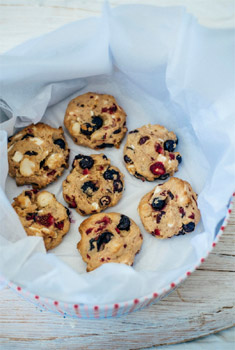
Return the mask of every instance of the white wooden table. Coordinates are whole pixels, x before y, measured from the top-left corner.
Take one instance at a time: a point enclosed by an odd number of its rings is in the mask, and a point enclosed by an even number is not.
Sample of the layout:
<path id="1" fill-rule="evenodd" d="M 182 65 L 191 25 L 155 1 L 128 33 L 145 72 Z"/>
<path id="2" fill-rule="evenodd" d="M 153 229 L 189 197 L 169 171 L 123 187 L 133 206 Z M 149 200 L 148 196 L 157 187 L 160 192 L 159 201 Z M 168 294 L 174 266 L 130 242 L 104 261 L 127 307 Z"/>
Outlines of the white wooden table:
<path id="1" fill-rule="evenodd" d="M 229 223 L 219 243 L 204 264 L 170 295 L 158 303 L 143 310 L 121 318 L 101 321 L 63 319 L 58 315 L 54 315 L 48 312 L 41 312 L 33 305 L 21 299 L 7 288 L 0 292 L 0 349 L 36 349 L 40 348 L 61 349 L 149 349 L 158 345 L 181 342 L 204 336 L 231 327 L 235 321 L 234 302 L 235 280 L 235 210 L 233 210 Z M 30 0 L 0 0 L 0 23 L 1 53 L 32 37 L 40 35 L 56 28 L 66 23 L 100 13 L 102 5 L 102 0 L 60 0 Z M 214 27 L 230 27 L 233 23 L 229 6 L 225 8 L 222 1 L 217 1 L 212 11 L 208 11 L 209 3 L 201 0 L 196 3 L 188 4 L 188 8 L 196 14 L 200 21 Z M 227 341 L 221 345 L 221 349 L 232 349 L 232 331 L 225 333 Z M 147 1 L 147 3 L 169 4 L 182 3 L 187 1 L 159 0 L 155 1 Z M 143 3 L 143 1 L 110 1 L 111 5 L 116 5 L 122 3 Z M 216 348 L 211 345 L 208 349 Z"/>

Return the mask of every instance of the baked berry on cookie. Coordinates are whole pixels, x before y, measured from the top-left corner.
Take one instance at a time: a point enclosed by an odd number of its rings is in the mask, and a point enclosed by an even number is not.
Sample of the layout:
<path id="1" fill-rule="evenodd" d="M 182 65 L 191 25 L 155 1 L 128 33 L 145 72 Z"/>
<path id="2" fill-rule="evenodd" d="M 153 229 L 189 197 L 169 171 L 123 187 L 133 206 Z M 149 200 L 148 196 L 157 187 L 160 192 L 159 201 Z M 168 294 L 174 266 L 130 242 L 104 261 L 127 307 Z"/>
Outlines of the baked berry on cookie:
<path id="1" fill-rule="evenodd" d="M 64 135 L 62 127 L 57 129 L 43 123 L 39 123 L 35 125 L 30 125 L 24 129 L 9 138 L 8 147 L 9 176 L 15 178 L 17 186 L 18 185 L 32 184 L 33 188 L 42 188 L 55 181 L 57 177 L 62 175 L 63 171 L 68 168 L 69 150 Z"/>
<path id="2" fill-rule="evenodd" d="M 74 159 L 72 166 L 73 168 L 71 172 L 63 183 L 63 195 L 65 200 L 71 208 L 76 208 L 77 212 L 82 215 L 87 215 L 93 213 L 98 213 L 109 207 L 116 205 L 119 200 L 121 199 L 124 188 L 124 176 L 117 167 L 112 166 L 109 159 L 103 154 L 94 154 L 89 156 L 87 155 L 78 154 Z"/>
<path id="3" fill-rule="evenodd" d="M 138 209 L 141 220 L 146 230 L 147 231 L 157 238 L 161 239 L 170 238 L 175 235 L 177 236 L 192 232 L 200 220 L 200 212 L 197 206 L 197 195 L 193 190 L 189 183 L 173 176 L 167 182 L 158 185 L 141 199 Z"/>
<path id="4" fill-rule="evenodd" d="M 47 191 L 38 192 L 36 189 L 23 191 L 18 197 L 14 198 L 12 205 L 18 215 L 23 226 L 28 236 L 36 236 L 43 237 L 44 243 L 47 250 L 54 248 L 60 244 L 64 235 L 68 232 L 70 227 L 69 210 L 56 200 L 55 195 Z"/>
<path id="5" fill-rule="evenodd" d="M 90 216 L 89 218 L 83 221 L 79 228 L 79 231 L 81 235 L 81 239 L 77 246 L 77 247 L 80 252 L 83 259 L 87 264 L 87 271 L 91 271 L 103 264 L 108 263 L 121 263 L 129 265 L 133 264 L 135 256 L 139 251 L 143 242 L 143 238 L 138 226 L 137 226 L 133 220 L 126 216 L 118 213 L 108 213 L 104 215 L 103 213 Z"/>
<path id="6" fill-rule="evenodd" d="M 141 127 L 129 132 L 124 150 L 124 159 L 125 165 L 129 173 L 142 180 L 153 181 L 157 179 L 164 180 L 175 173 L 178 169 L 178 165 L 182 159 L 179 153 L 174 151 L 178 142 L 176 135 L 172 132 L 169 132 L 165 127 L 158 125 L 150 125 L 150 124 Z"/>
<path id="7" fill-rule="evenodd" d="M 93 149 L 101 149 L 107 147 L 114 147 L 118 148 L 127 130 L 126 125 L 126 114 L 122 108 L 117 103 L 114 97 L 110 95 L 89 92 L 79 96 L 70 101 L 67 108 L 64 119 L 64 124 L 76 144 L 89 147 Z"/>

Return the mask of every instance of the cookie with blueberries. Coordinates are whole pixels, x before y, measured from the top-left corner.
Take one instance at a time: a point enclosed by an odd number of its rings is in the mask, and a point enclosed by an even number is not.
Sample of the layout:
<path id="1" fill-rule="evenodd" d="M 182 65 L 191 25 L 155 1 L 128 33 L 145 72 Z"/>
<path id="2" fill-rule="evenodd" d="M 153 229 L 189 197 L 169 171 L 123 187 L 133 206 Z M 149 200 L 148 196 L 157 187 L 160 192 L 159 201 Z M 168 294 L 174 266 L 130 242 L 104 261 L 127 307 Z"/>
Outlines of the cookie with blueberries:
<path id="1" fill-rule="evenodd" d="M 117 103 L 114 97 L 110 95 L 90 92 L 79 96 L 70 101 L 66 110 L 64 120 L 64 124 L 76 144 L 88 147 L 94 149 L 102 149 L 108 147 L 114 147 L 118 148 L 127 130 L 126 125 L 126 114 L 122 108 Z"/>
<path id="2" fill-rule="evenodd" d="M 18 215 L 23 226 L 28 236 L 38 236 L 43 238 L 46 250 L 54 248 L 60 244 L 64 235 L 68 232 L 70 227 L 69 210 L 56 200 L 55 195 L 47 191 L 39 191 L 35 189 L 24 191 L 14 199 L 14 201 L 12 205 Z"/>
<path id="3" fill-rule="evenodd" d="M 193 190 L 191 186 L 188 182 L 172 176 L 167 182 L 158 185 L 141 199 L 138 209 L 141 220 L 147 232 L 151 233 L 155 238 L 163 239 L 186 234 L 193 232 L 200 219 L 200 211 L 197 205 L 197 195 Z"/>
<path id="4" fill-rule="evenodd" d="M 86 215 L 94 213 L 98 213 L 109 207 L 116 205 L 121 198 L 124 188 L 124 176 L 117 167 L 111 165 L 110 160 L 103 154 L 95 154 L 89 155 L 78 154 L 74 159 L 71 172 L 63 183 L 63 195 L 65 200 L 71 208 L 75 208 L 78 213 L 82 215 Z"/>
<path id="5" fill-rule="evenodd" d="M 12 136 L 8 140 L 8 153 L 9 175 L 15 179 L 18 186 L 30 184 L 35 188 L 42 188 L 55 181 L 57 177 L 61 176 L 65 169 L 68 168 L 69 154 L 70 151 L 67 144 L 62 127 L 55 128 L 43 123 L 39 123 L 34 125 L 32 124 Z"/>
<path id="6" fill-rule="evenodd" d="M 83 259 L 87 264 L 87 272 L 91 271 L 106 263 L 123 263 L 132 266 L 136 255 L 139 251 L 142 245 L 143 237 L 138 226 L 136 225 L 134 221 L 125 215 L 117 213 L 109 213 L 105 214 L 100 213 L 91 216 L 87 219 L 83 221 L 79 228 L 79 231 L 81 235 L 81 239 L 78 244 L 77 247 L 80 252 Z"/>
<path id="7" fill-rule="evenodd" d="M 158 125 L 154 125 L 148 124 L 129 132 L 124 150 L 124 159 L 125 165 L 130 174 L 134 175 L 135 177 L 144 181 L 164 180 L 173 175 L 178 170 L 178 166 L 182 159 L 180 153 L 174 151 L 179 141 L 173 131 L 168 131 L 165 127 Z"/>

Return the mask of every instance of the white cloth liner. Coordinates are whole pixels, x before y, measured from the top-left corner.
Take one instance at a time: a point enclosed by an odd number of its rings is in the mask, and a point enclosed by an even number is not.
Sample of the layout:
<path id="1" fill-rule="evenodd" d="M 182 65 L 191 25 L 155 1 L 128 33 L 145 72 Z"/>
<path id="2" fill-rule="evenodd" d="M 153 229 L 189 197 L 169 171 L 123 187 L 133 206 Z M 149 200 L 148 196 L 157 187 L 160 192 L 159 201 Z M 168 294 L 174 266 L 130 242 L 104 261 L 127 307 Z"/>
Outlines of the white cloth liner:
<path id="1" fill-rule="evenodd" d="M 101 18 L 93 18 L 72 23 L 44 36 L 31 40 L 0 56 L 1 72 L 0 76 L 2 121 L 0 133 L 0 228 L 0 270 L 5 277 L 40 295 L 61 301 L 94 304 L 114 303 L 140 297 L 153 292 L 159 292 L 196 265 L 201 257 L 206 255 L 218 230 L 219 224 L 225 215 L 228 202 L 234 188 L 234 133 L 233 59 L 233 30 L 221 30 L 204 28 L 182 8 L 161 8 L 149 6 L 127 5 L 110 10 L 106 5 Z M 194 233 L 161 241 L 146 233 L 138 217 L 137 208 L 140 198 L 158 183 L 144 183 L 134 178 L 126 171 L 122 160 L 123 142 L 120 149 L 102 150 L 125 175 L 126 188 L 122 199 L 116 207 L 106 210 L 123 213 L 130 216 L 139 225 L 144 236 L 143 246 L 135 261 L 134 268 L 119 264 L 107 264 L 89 273 L 84 272 L 86 267 L 75 247 L 80 238 L 77 228 L 84 219 L 73 210 L 73 223 L 69 232 L 58 247 L 46 255 L 42 239 L 37 237 L 27 237 L 16 214 L 10 204 L 15 196 L 29 186 L 17 187 L 14 180 L 7 176 L 7 136 L 32 122 L 43 121 L 55 127 L 63 124 L 63 117 L 68 102 L 71 98 L 88 91 L 113 94 L 127 113 L 127 125 L 129 130 L 147 123 L 159 123 L 174 131 L 179 139 L 178 151 L 182 154 L 183 161 L 176 176 L 189 181 L 199 196 L 198 204 L 203 218 Z M 62 194 L 62 182 L 68 174 L 68 169 L 57 181 L 46 188 L 55 194 L 58 200 L 65 205 Z M 71 151 L 70 165 L 76 153 L 101 153 L 73 144 L 69 134 L 65 132 Z"/>

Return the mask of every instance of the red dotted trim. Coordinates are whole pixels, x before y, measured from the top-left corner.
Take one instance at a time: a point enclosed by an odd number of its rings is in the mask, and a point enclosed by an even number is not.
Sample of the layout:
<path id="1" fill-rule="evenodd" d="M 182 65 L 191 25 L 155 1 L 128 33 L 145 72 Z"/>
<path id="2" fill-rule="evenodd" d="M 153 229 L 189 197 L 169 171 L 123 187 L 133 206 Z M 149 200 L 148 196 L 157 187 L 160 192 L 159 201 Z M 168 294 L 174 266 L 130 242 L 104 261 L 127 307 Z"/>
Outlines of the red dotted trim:
<path id="1" fill-rule="evenodd" d="M 34 299 L 39 299 L 39 296 L 37 295 L 33 296 L 36 298 Z"/>
<path id="2" fill-rule="evenodd" d="M 171 284 L 171 288 L 175 288 L 176 284 L 172 282 Z"/>
<path id="3" fill-rule="evenodd" d="M 54 305 L 57 306 L 58 306 L 59 302 L 58 301 L 54 301 Z"/>
<path id="4" fill-rule="evenodd" d="M 20 291 L 21 291 L 21 287 L 17 286 L 17 290 Z"/>
<path id="5" fill-rule="evenodd" d="M 201 258 L 201 263 L 204 263 L 205 259 L 206 258 Z"/>
<path id="6" fill-rule="evenodd" d="M 186 275 L 189 276 L 191 275 L 191 272 L 189 271 L 187 271 Z"/>

